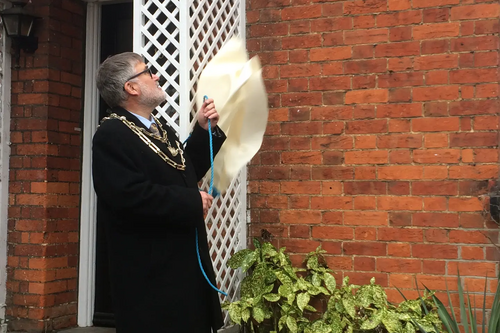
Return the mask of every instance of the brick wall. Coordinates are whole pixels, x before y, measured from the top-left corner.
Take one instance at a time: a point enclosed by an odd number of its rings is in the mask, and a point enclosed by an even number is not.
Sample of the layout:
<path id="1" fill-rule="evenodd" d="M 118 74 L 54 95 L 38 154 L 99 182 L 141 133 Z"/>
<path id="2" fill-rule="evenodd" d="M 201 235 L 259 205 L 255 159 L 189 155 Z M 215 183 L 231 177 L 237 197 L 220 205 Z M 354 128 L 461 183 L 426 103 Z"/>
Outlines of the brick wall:
<path id="1" fill-rule="evenodd" d="M 10 318 L 10 327 L 13 331 L 44 332 L 76 324 L 77 277 L 81 148 L 82 86 L 83 81 L 84 3 L 78 0 L 38 0 L 28 5 L 41 18 L 36 25 L 36 34 L 40 41 L 38 50 L 33 54 L 22 54 L 19 69 L 12 68 L 12 92 L 10 182 L 9 190 L 8 255 L 7 314 Z"/>
<path id="2" fill-rule="evenodd" d="M 445 290 L 443 276 L 447 276 L 451 288 L 456 290 L 456 273 L 459 268 L 471 292 L 483 293 L 485 274 L 492 277 L 498 274 L 500 256 L 499 247 L 499 226 L 488 217 L 488 194 L 494 190 L 499 173 L 498 135 L 499 117 L 499 2 L 486 0 L 358 0 L 353 1 L 299 0 L 248 0 L 247 5 L 247 45 L 250 52 L 261 58 L 270 104 L 269 123 L 262 148 L 249 167 L 249 201 L 251 216 L 251 235 L 260 236 L 263 229 L 269 231 L 277 245 L 286 247 L 296 262 L 320 244 L 328 251 L 328 262 L 340 277 L 348 275 L 354 283 L 367 283 L 373 275 L 387 290 L 391 300 L 401 300 L 394 286 L 404 289 L 409 297 L 417 296 L 412 286 L 414 275 L 431 289 Z M 495 280 L 490 278 L 488 303 L 495 288 Z M 480 294 L 476 301 L 482 304 Z"/>

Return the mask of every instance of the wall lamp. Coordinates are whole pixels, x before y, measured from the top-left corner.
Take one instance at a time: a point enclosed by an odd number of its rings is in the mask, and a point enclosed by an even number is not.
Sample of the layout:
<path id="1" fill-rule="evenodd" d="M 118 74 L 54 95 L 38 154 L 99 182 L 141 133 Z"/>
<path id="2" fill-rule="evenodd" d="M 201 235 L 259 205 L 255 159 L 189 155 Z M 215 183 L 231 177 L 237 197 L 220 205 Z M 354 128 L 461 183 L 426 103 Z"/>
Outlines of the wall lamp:
<path id="1" fill-rule="evenodd" d="M 16 64 L 18 68 L 19 63 L 20 51 L 21 49 L 27 53 L 34 53 L 38 47 L 38 37 L 32 36 L 34 21 L 40 17 L 38 17 L 32 14 L 24 8 L 27 3 L 16 1 L 11 3 L 13 7 L 0 11 L 0 14 L 7 36 L 12 39 L 12 45 L 15 51 Z"/>

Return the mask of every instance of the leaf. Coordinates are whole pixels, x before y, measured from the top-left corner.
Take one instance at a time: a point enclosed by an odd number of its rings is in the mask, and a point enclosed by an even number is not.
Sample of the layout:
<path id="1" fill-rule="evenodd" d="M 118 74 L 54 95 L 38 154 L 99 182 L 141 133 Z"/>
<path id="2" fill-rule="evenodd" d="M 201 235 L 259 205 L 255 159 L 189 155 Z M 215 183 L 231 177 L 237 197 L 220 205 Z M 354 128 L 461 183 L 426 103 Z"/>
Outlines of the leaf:
<path id="1" fill-rule="evenodd" d="M 354 298 L 350 295 L 345 295 L 347 296 L 342 299 L 342 304 L 345 310 L 349 315 L 351 318 L 355 319 L 356 317 L 355 302 Z"/>
<path id="2" fill-rule="evenodd" d="M 254 238 L 253 241 L 253 243 L 256 249 L 260 249 L 261 247 L 261 245 L 258 239 L 256 238 Z"/>
<path id="3" fill-rule="evenodd" d="M 328 290 L 332 293 L 335 291 L 336 287 L 336 281 L 334 277 L 330 273 L 326 272 L 325 271 L 323 278 L 326 286 Z"/>
<path id="4" fill-rule="evenodd" d="M 252 313 L 253 311 L 253 317 L 258 323 L 262 323 L 264 321 L 265 317 L 265 313 L 263 309 L 259 307 L 254 307 Z"/>
<path id="5" fill-rule="evenodd" d="M 253 252 L 252 250 L 248 249 L 244 249 L 235 253 L 228 261 L 228 266 L 234 269 L 236 269 L 242 266 L 244 258 L 248 255 Z"/>
<path id="6" fill-rule="evenodd" d="M 280 295 L 272 293 L 268 293 L 270 294 L 267 294 L 263 296 L 264 298 L 265 299 L 270 302 L 275 302 L 279 301 L 280 297 Z"/>
<path id="7" fill-rule="evenodd" d="M 316 255 L 312 255 L 308 258 L 306 266 L 310 270 L 317 270 L 319 267 L 318 257 Z"/>
<path id="8" fill-rule="evenodd" d="M 385 316 L 382 318 L 382 322 L 385 327 L 389 333 L 399 333 L 402 329 L 402 325 L 398 318 L 397 318 L 396 314 L 390 312 L 386 312 Z"/>
<path id="9" fill-rule="evenodd" d="M 275 271 L 275 274 L 276 276 L 280 281 L 283 285 L 292 285 L 293 283 L 292 279 L 286 274 L 281 271 Z"/>
<path id="10" fill-rule="evenodd" d="M 247 308 L 241 311 L 241 317 L 244 322 L 248 322 L 248 321 L 250 318 L 251 312 L 250 314 L 250 310 L 251 309 Z"/>
<path id="11" fill-rule="evenodd" d="M 376 312 L 369 318 L 363 322 L 360 328 L 362 330 L 372 330 L 376 328 L 382 321 L 382 317 L 383 318 L 385 314 L 385 310 L 381 310 Z"/>
<path id="12" fill-rule="evenodd" d="M 433 296 L 433 298 L 435 302 L 439 316 L 447 330 L 448 333 L 459 333 L 458 325 L 456 321 L 452 319 L 443 303 L 435 296 Z"/>
<path id="13" fill-rule="evenodd" d="M 282 331 L 283 328 L 286 323 L 287 316 L 285 315 L 281 317 L 278 323 L 278 331 Z"/>
<path id="14" fill-rule="evenodd" d="M 252 266 L 256 261 L 258 257 L 258 256 L 257 252 L 252 252 L 245 256 L 244 258 L 241 265 L 243 272 L 246 272 L 249 268 L 253 267 Z"/>
<path id="15" fill-rule="evenodd" d="M 322 281 L 318 273 L 314 272 L 312 275 L 311 282 L 314 286 L 318 287 L 320 286 Z"/>
<path id="16" fill-rule="evenodd" d="M 237 305 L 239 304 L 232 303 L 234 304 L 229 305 L 228 310 L 227 308 L 230 317 L 233 322 L 237 324 L 241 324 L 241 318 L 242 320 L 241 313 L 241 308 Z"/>
<path id="17" fill-rule="evenodd" d="M 304 293 L 300 293 L 297 297 L 297 304 L 300 310 L 303 312 L 305 307 L 307 306 L 310 300 L 310 297 L 308 293 L 306 292 Z"/>
<path id="18" fill-rule="evenodd" d="M 305 306 L 304 309 L 305 310 L 312 312 L 317 312 L 317 309 L 312 306 L 308 304 L 308 305 Z"/>
<path id="19" fill-rule="evenodd" d="M 288 298 L 289 295 L 292 294 L 293 294 L 293 290 L 291 284 L 282 284 L 278 289 L 278 294 L 283 297 Z"/>
<path id="20" fill-rule="evenodd" d="M 288 327 L 291 333 L 296 333 L 298 332 L 298 328 L 297 323 L 294 317 L 288 316 L 286 320 L 287 327 Z"/>

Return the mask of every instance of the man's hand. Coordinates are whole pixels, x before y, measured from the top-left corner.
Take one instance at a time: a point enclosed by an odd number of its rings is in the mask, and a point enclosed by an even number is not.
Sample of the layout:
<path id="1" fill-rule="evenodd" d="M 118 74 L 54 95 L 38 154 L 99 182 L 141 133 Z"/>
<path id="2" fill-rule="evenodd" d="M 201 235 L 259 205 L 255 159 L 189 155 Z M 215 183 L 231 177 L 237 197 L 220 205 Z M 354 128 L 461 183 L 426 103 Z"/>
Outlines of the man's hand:
<path id="1" fill-rule="evenodd" d="M 197 115 L 199 125 L 206 130 L 208 130 L 208 119 L 210 119 L 211 123 L 211 128 L 215 128 L 217 124 L 219 119 L 219 115 L 216 109 L 215 110 L 215 105 L 213 99 L 208 99 L 203 102 L 203 103 Z"/>
<path id="2" fill-rule="evenodd" d="M 204 215 L 206 215 L 212 204 L 213 198 L 211 195 L 206 192 L 202 191 L 200 191 L 200 194 L 202 199 L 203 207 L 203 211 Z"/>

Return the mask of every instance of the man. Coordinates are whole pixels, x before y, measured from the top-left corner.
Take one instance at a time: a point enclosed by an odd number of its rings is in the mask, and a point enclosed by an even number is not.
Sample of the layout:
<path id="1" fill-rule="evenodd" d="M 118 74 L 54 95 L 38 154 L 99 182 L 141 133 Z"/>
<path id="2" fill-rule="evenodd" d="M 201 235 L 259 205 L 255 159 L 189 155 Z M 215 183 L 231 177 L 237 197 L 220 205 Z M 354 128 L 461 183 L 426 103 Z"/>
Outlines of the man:
<path id="1" fill-rule="evenodd" d="M 117 333 L 171 333 L 208 333 L 221 327 L 223 323 L 217 292 L 210 287 L 201 270 L 197 254 L 198 245 L 204 271 L 215 286 L 215 277 L 208 249 L 204 215 L 209 209 L 213 199 L 209 194 L 198 189 L 197 183 L 210 167 L 208 118 L 212 125 L 214 153 L 218 151 L 226 137 L 217 126 L 219 117 L 212 100 L 205 101 L 197 114 L 197 122 L 184 150 L 173 130 L 163 121 L 152 116 L 152 110 L 167 98 L 158 83 L 159 77 L 152 73 L 139 55 L 128 52 L 110 57 L 100 65 L 97 76 L 97 86 L 103 98 L 110 107 L 110 115 L 102 122 L 93 139 L 93 172 L 94 186 L 98 197 L 97 222 L 104 225 L 109 257 L 111 288 L 114 304 Z M 198 244 L 196 244 L 196 229 L 198 234 Z"/>

